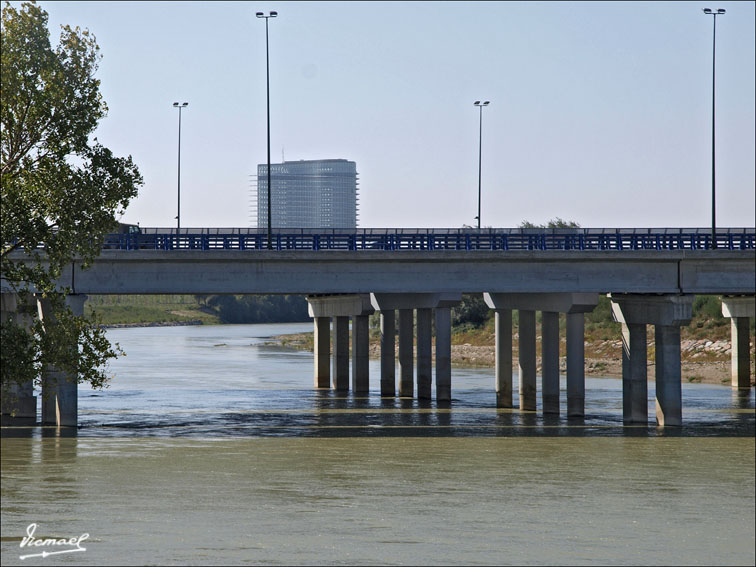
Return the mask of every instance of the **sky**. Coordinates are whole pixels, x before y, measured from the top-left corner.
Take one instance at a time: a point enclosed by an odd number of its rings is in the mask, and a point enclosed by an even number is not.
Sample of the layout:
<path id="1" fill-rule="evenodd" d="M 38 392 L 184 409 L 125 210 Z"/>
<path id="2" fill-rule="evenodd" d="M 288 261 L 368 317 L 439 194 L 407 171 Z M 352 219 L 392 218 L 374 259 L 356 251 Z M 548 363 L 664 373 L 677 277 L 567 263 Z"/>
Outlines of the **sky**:
<path id="1" fill-rule="evenodd" d="M 359 178 L 359 227 L 457 227 L 476 224 L 480 142 L 482 226 L 513 227 L 526 220 L 539 224 L 559 216 L 587 227 L 711 227 L 712 61 L 713 17 L 702 13 L 702 7 L 727 9 L 716 21 L 716 173 L 717 227 L 755 226 L 755 2 L 40 2 L 49 15 L 52 44 L 57 45 L 61 23 L 88 29 L 96 36 L 103 57 L 97 74 L 109 112 L 96 131 L 97 139 L 119 156 L 132 155 L 146 183 L 121 220 L 151 227 L 174 227 L 177 207 L 178 112 L 172 102 L 189 102 L 181 116 L 181 227 L 254 227 L 250 209 L 250 177 L 266 159 L 266 25 L 254 12 L 276 10 L 279 17 L 269 20 L 271 161 L 340 158 L 356 161 Z M 482 134 L 477 100 L 491 100 L 482 113 Z"/>

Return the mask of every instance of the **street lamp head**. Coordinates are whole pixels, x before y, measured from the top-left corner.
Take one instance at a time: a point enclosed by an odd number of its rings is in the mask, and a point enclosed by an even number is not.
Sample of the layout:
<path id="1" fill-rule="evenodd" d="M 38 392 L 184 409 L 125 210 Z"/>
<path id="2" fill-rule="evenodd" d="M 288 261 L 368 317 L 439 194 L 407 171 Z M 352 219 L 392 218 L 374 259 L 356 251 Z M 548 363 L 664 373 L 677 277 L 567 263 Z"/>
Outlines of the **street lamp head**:
<path id="1" fill-rule="evenodd" d="M 709 8 L 704 8 L 702 9 L 705 14 L 712 14 L 712 10 Z"/>
<path id="2" fill-rule="evenodd" d="M 174 107 L 178 107 L 179 105 L 179 103 L 178 102 L 174 102 L 173 105 Z"/>
<path id="3" fill-rule="evenodd" d="M 264 17 L 264 13 L 262 12 L 257 12 L 255 16 L 259 18 Z"/>
<path id="4" fill-rule="evenodd" d="M 181 106 L 184 107 L 188 106 L 188 102 L 183 102 Z"/>
<path id="5" fill-rule="evenodd" d="M 726 10 L 724 9 L 717 9 L 717 14 L 725 14 L 726 12 Z"/>
<path id="6" fill-rule="evenodd" d="M 270 13 L 270 17 L 277 17 L 278 13 L 275 11 L 271 11 Z"/>
<path id="7" fill-rule="evenodd" d="M 483 104 L 484 106 L 489 104 L 491 102 L 489 101 L 485 101 Z"/>
<path id="8" fill-rule="evenodd" d="M 262 12 L 256 12 L 256 17 L 259 18 L 273 18 L 277 17 L 278 13 L 275 11 L 270 11 L 268 16 L 267 16 Z"/>
<path id="9" fill-rule="evenodd" d="M 476 106 L 480 105 L 481 101 L 475 101 L 474 104 Z"/>

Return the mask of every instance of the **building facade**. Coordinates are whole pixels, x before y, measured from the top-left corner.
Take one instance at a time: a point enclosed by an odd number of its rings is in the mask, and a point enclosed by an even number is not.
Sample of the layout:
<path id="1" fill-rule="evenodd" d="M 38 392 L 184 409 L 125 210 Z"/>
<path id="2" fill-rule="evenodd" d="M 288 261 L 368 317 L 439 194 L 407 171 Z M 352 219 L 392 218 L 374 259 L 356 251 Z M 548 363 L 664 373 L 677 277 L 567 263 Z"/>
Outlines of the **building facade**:
<path id="1" fill-rule="evenodd" d="M 356 163 L 345 159 L 283 161 L 283 163 L 271 164 L 271 189 L 272 229 L 303 228 L 323 228 L 352 229 L 357 227 L 358 213 L 358 197 Z M 260 164 L 257 168 L 256 216 L 258 228 L 267 228 L 268 218 L 267 164 Z"/>

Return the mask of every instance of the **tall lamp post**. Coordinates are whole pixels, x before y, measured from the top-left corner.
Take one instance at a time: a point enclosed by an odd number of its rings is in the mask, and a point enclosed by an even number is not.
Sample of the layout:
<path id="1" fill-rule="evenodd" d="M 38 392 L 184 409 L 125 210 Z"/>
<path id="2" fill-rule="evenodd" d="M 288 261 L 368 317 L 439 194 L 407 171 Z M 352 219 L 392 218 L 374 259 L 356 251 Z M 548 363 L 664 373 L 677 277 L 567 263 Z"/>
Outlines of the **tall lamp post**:
<path id="1" fill-rule="evenodd" d="M 726 14 L 726 10 L 721 8 L 714 10 L 707 8 L 703 8 L 703 12 L 708 15 L 713 15 L 713 33 L 712 78 L 712 249 L 717 247 L 716 239 L 715 186 L 715 67 L 716 33 L 716 16 Z"/>
<path id="2" fill-rule="evenodd" d="M 267 104 L 267 248 L 272 250 L 272 226 L 271 222 L 272 218 L 271 197 L 271 180 L 270 147 L 270 104 L 269 81 L 269 58 L 268 35 L 268 19 L 277 17 L 277 11 L 270 11 L 267 16 L 262 12 L 256 12 L 256 18 L 265 18 L 266 32 L 266 82 Z"/>
<path id="3" fill-rule="evenodd" d="M 177 186 L 178 184 L 177 193 L 177 239 L 180 232 L 180 168 L 181 134 L 181 110 L 188 106 L 188 102 L 184 102 L 181 104 L 174 102 L 172 107 L 178 108 L 179 112 L 178 133 L 178 168 L 177 179 L 178 177 Z"/>
<path id="4" fill-rule="evenodd" d="M 490 101 L 475 101 L 473 105 L 479 107 L 480 111 L 479 141 L 479 172 L 478 195 L 478 203 L 477 228 L 481 229 L 481 184 L 482 162 L 482 111 L 485 106 L 489 105 Z"/>

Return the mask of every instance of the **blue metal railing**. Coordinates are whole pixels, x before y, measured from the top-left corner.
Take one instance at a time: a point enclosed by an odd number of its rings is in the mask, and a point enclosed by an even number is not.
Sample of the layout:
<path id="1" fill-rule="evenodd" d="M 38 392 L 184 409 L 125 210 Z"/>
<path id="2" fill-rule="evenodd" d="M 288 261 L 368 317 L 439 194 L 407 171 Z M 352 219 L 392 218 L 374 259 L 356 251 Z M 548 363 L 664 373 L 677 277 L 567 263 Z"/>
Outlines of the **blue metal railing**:
<path id="1" fill-rule="evenodd" d="M 603 250 L 622 251 L 645 250 L 707 250 L 712 248 L 711 229 L 660 228 L 656 229 L 507 229 L 373 229 L 336 230 L 332 229 L 315 230 L 303 229 L 274 233 L 271 240 L 272 250 L 384 250 L 388 251 L 411 250 L 461 250 L 465 251 L 484 250 L 582 250 L 590 251 Z M 268 248 L 267 232 L 255 229 L 223 228 L 182 229 L 177 235 L 176 229 L 143 228 L 140 233 L 105 235 L 103 249 L 134 250 L 264 250 Z M 716 248 L 728 250 L 756 250 L 756 229 L 749 228 L 719 229 L 716 236 Z"/>

